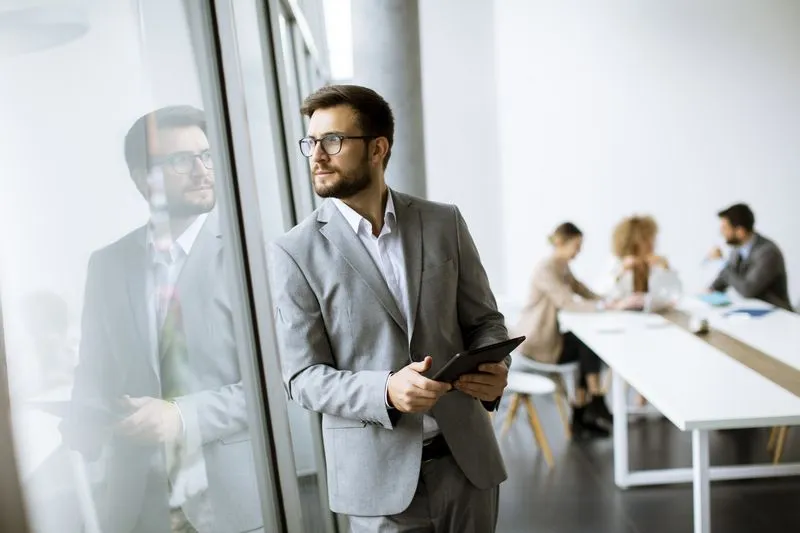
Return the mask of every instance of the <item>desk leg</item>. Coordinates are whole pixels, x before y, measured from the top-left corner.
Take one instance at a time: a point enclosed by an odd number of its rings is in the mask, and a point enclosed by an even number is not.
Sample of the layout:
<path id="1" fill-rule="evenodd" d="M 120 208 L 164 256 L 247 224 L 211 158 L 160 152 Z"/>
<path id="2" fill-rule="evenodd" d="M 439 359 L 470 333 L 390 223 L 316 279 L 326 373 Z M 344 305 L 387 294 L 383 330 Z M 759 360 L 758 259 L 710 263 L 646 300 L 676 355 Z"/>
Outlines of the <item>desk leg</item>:
<path id="1" fill-rule="evenodd" d="M 614 418 L 613 431 L 614 463 L 615 483 L 617 487 L 624 489 L 628 487 L 629 467 L 628 438 L 628 417 L 627 394 L 627 385 L 618 372 L 613 372 L 613 392 L 612 405 Z"/>
<path id="2" fill-rule="evenodd" d="M 694 532 L 695 533 L 710 533 L 711 529 L 710 506 L 709 448 L 708 439 L 708 432 L 704 430 L 692 430 L 693 467 Z"/>

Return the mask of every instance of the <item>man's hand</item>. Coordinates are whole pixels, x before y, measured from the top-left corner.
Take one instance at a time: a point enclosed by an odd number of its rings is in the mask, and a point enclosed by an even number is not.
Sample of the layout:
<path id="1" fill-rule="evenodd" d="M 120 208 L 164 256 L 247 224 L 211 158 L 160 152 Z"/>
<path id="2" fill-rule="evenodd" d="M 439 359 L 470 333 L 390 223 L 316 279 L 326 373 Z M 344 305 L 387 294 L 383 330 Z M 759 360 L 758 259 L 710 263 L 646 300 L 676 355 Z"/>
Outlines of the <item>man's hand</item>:
<path id="1" fill-rule="evenodd" d="M 715 246 L 709 253 L 708 252 L 707 259 L 712 261 L 721 259 L 723 258 L 723 254 L 721 249 L 719 246 Z"/>
<path id="2" fill-rule="evenodd" d="M 647 256 L 647 262 L 650 267 L 660 267 L 664 269 L 669 269 L 669 264 L 666 258 L 661 256 L 653 255 Z"/>
<path id="3" fill-rule="evenodd" d="M 133 412 L 118 424 L 117 429 L 120 433 L 147 443 L 158 443 L 173 442 L 177 440 L 183 431 L 181 417 L 179 409 L 174 403 L 159 399 L 150 397 L 131 398 L 126 396 L 124 400 L 126 406 Z"/>
<path id="4" fill-rule="evenodd" d="M 631 270 L 640 264 L 641 260 L 635 256 L 629 255 L 622 258 L 622 268 L 625 270 Z"/>
<path id="5" fill-rule="evenodd" d="M 387 391 L 389 404 L 400 412 L 407 413 L 425 412 L 431 409 L 443 394 L 451 390 L 451 385 L 431 380 L 421 375 L 431 367 L 432 357 L 428 356 L 421 362 L 413 362 L 389 377 Z"/>
<path id="6" fill-rule="evenodd" d="M 640 309 L 645 307 L 646 295 L 642 293 L 635 293 L 614 301 L 607 306 L 607 309 L 614 310 L 621 310 Z"/>
<path id="7" fill-rule="evenodd" d="M 455 383 L 456 389 L 480 400 L 490 402 L 495 400 L 501 396 L 507 384 L 508 368 L 505 363 L 487 363 L 479 366 L 479 373 L 469 374 L 462 375 Z"/>

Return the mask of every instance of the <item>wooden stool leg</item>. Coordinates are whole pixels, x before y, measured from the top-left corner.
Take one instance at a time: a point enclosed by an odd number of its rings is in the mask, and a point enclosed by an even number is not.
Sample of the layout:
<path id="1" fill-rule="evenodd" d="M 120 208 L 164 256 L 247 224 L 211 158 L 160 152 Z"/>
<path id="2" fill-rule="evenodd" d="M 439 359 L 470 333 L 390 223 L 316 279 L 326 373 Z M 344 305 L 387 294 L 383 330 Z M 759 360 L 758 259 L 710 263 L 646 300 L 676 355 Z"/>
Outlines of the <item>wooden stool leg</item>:
<path id="1" fill-rule="evenodd" d="M 613 376 L 613 372 L 614 371 L 609 368 L 606 373 L 604 378 L 603 383 L 601 390 L 602 390 L 603 394 L 607 394 L 610 388 Z"/>
<path id="2" fill-rule="evenodd" d="M 780 428 L 773 460 L 773 464 L 778 464 L 780 461 L 782 455 L 785 442 L 787 436 L 788 428 L 787 426 L 782 426 Z"/>
<path id="3" fill-rule="evenodd" d="M 571 428 L 569 420 L 568 407 L 569 404 L 567 396 L 566 388 L 561 375 L 555 374 L 557 375 L 552 376 L 556 386 L 556 390 L 553 396 L 561 418 L 567 440 L 571 440 L 572 436 Z"/>
<path id="4" fill-rule="evenodd" d="M 520 404 L 520 394 L 514 393 L 511 398 L 511 401 L 501 430 L 500 439 L 504 438 L 510 428 Z"/>
<path id="5" fill-rule="evenodd" d="M 777 442 L 777 438 L 781 427 L 771 427 L 771 430 L 767 446 L 767 450 L 770 454 L 773 451 Z"/>
<path id="6" fill-rule="evenodd" d="M 550 468 L 554 467 L 554 462 L 552 452 L 539 420 L 537 412 L 529 396 L 525 395 L 523 399 L 529 418 L 530 423 L 532 427 L 536 441 L 544 456 L 545 460 Z"/>

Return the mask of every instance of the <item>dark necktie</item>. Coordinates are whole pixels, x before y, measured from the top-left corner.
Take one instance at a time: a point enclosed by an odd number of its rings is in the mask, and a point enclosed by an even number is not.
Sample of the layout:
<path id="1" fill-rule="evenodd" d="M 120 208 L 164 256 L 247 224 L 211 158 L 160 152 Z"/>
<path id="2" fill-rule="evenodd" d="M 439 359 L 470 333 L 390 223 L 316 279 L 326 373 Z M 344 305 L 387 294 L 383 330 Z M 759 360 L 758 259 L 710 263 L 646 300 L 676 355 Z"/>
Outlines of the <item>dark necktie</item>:
<path id="1" fill-rule="evenodd" d="M 734 273 L 739 274 L 741 273 L 743 266 L 743 259 L 741 256 L 740 252 L 737 250 L 733 252 L 733 256 L 731 259 L 731 268 Z"/>
<path id="2" fill-rule="evenodd" d="M 158 347 L 160 366 L 161 388 L 162 398 L 166 400 L 172 400 L 189 392 L 190 374 L 186 336 L 183 320 L 180 296 L 174 281 L 169 274 L 169 265 L 161 262 L 156 264 L 156 287 L 158 328 Z M 170 263 L 174 260 L 170 257 Z"/>

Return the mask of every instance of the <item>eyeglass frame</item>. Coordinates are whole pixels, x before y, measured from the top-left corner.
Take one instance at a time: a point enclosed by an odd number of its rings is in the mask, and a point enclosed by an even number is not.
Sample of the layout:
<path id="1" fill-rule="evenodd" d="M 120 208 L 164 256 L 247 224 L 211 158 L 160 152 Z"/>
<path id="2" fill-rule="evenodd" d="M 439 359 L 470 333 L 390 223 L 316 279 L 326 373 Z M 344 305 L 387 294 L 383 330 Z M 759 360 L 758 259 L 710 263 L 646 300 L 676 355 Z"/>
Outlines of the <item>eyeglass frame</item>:
<path id="1" fill-rule="evenodd" d="M 198 153 L 187 151 L 174 152 L 163 156 L 152 156 L 151 166 L 160 166 L 169 165 L 172 170 L 178 174 L 191 174 L 195 159 L 200 160 L 202 166 L 207 170 L 214 170 L 213 155 L 209 148 Z M 190 157 L 191 164 L 186 171 L 177 170 L 175 159 L 181 156 L 186 157 Z M 202 159 L 207 156 L 208 162 Z"/>
<path id="2" fill-rule="evenodd" d="M 365 135 L 355 136 L 332 133 L 325 135 L 319 139 L 317 139 L 312 136 L 307 136 L 297 141 L 302 155 L 307 158 L 311 158 L 313 155 L 317 144 L 319 143 L 322 148 L 322 150 L 326 155 L 331 156 L 336 155 L 340 153 L 343 145 L 342 141 L 348 139 L 353 139 L 370 140 L 378 138 L 380 136 L 372 135 Z M 331 153 L 327 151 L 321 143 L 326 139 L 330 139 L 332 138 L 338 138 L 339 142 L 339 149 L 335 152 Z M 303 142 L 313 139 L 314 143 L 308 155 L 303 152 Z"/>

